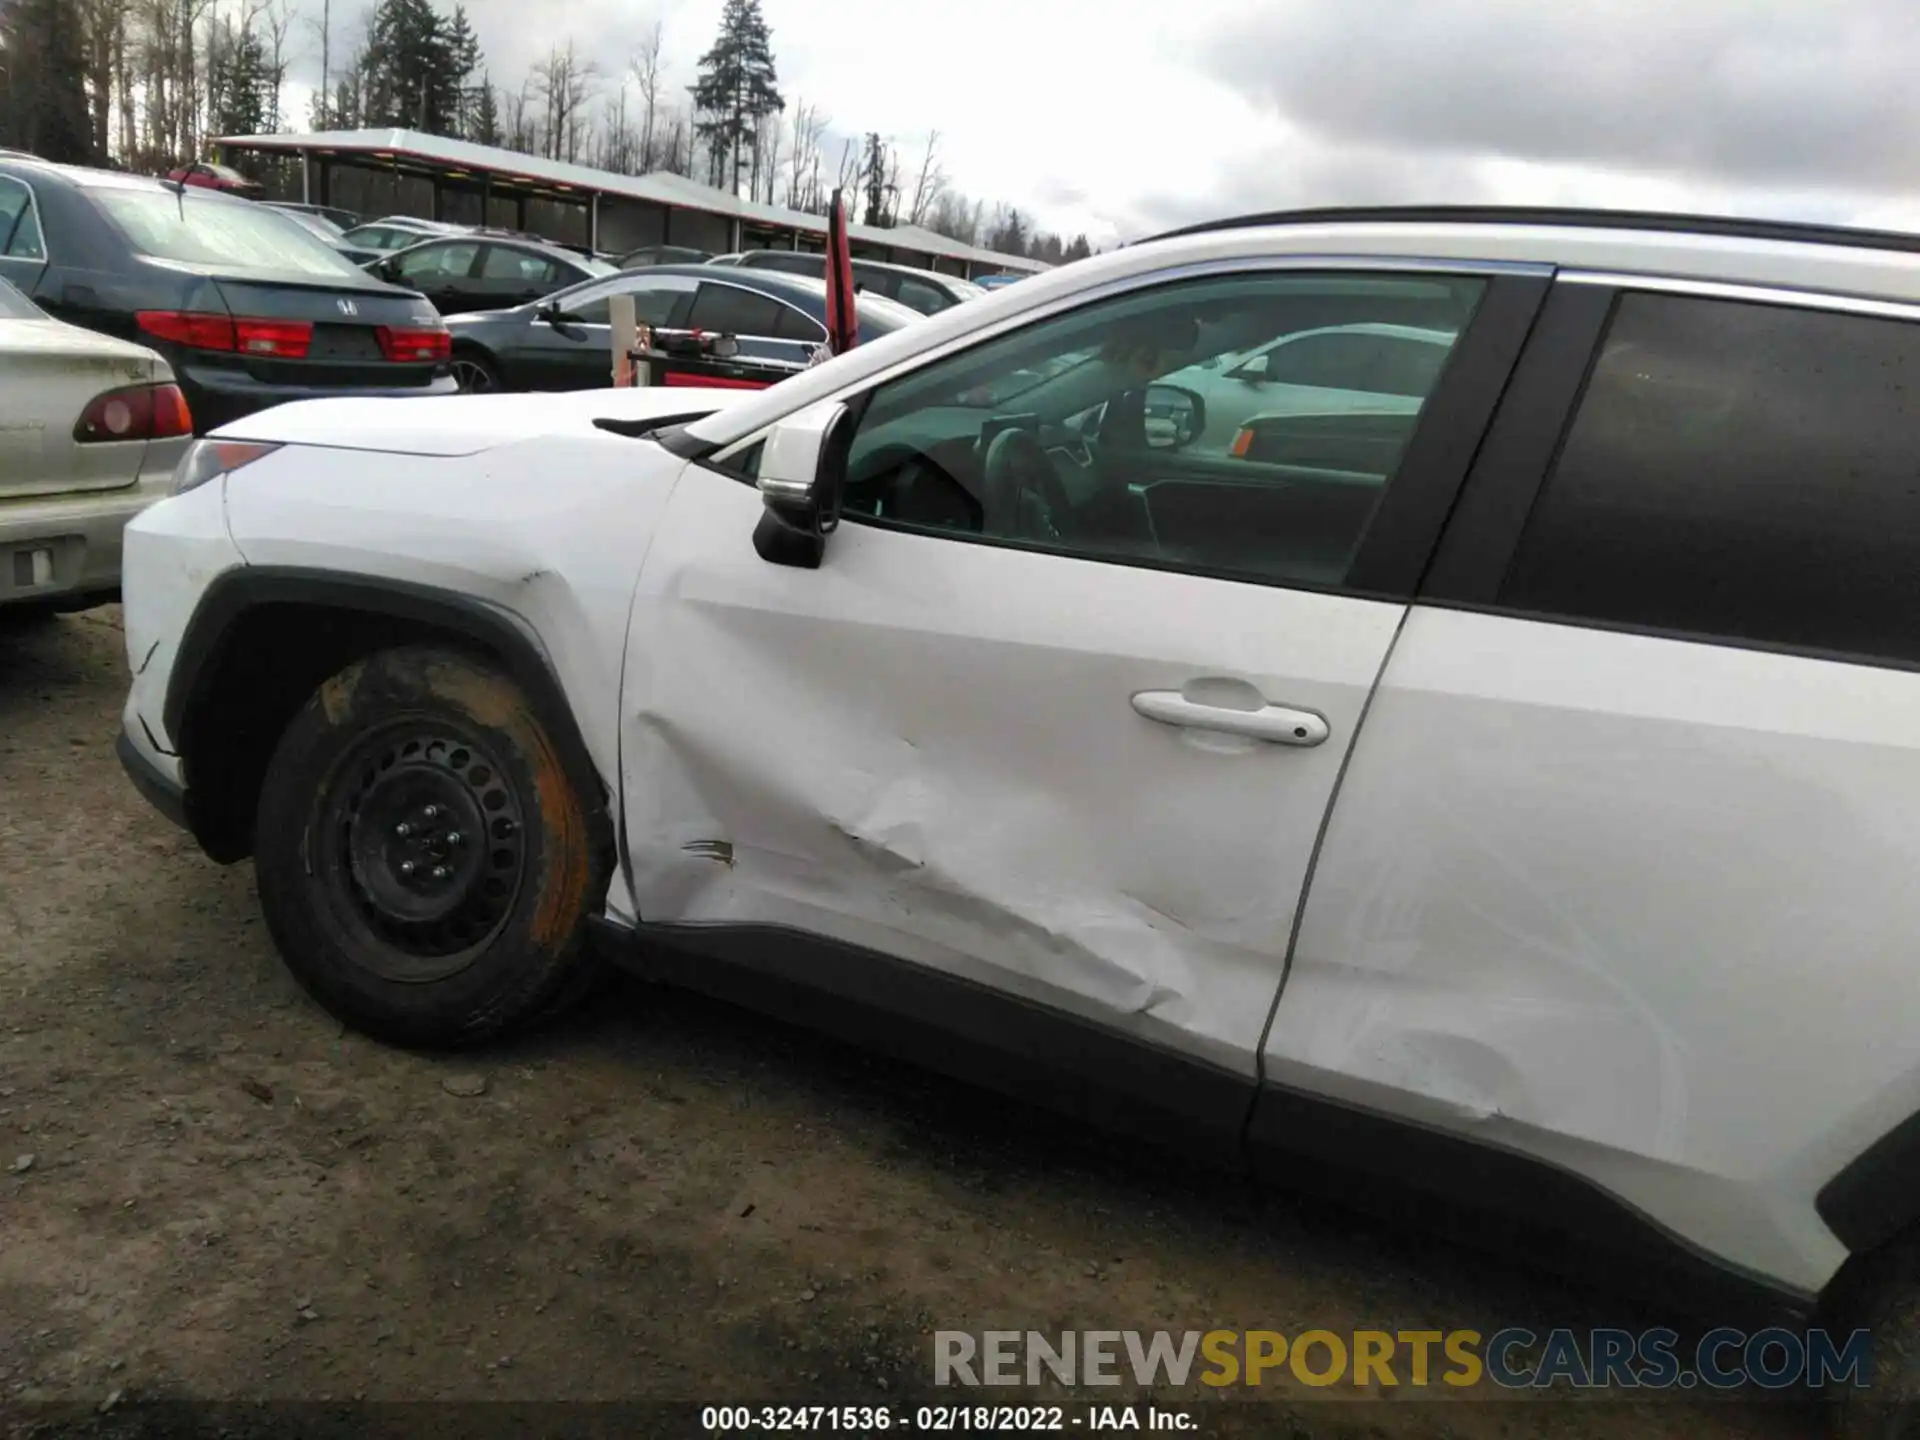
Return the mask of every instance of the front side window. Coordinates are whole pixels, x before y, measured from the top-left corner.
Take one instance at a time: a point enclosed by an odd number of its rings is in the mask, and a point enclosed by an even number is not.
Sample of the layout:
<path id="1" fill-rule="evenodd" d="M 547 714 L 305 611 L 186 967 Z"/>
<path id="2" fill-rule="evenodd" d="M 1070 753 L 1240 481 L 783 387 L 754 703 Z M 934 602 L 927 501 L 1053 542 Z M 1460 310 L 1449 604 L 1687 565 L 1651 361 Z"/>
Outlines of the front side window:
<path id="1" fill-rule="evenodd" d="M 1714 638 L 1920 663 L 1920 630 L 1912 605 L 1920 521 L 1920 322 L 1750 302 L 1629 292 L 1618 301 L 1603 348 L 1499 594 L 1502 604 L 1531 611 Z"/>
<path id="2" fill-rule="evenodd" d="M 399 274 L 407 280 L 425 281 L 464 278 L 469 274 L 479 247 L 473 244 L 446 244 L 425 247 L 403 254 L 398 261 Z"/>
<path id="3" fill-rule="evenodd" d="M 1367 277 L 1287 272 L 1242 274 L 1166 285 L 1095 303 L 940 360 L 875 390 L 865 406 L 851 447 L 844 506 L 846 517 L 955 536 L 1022 544 L 1087 558 L 1128 561 L 1283 584 L 1341 586 L 1442 370 L 1435 364 L 1420 395 L 1388 390 L 1355 395 L 1342 384 L 1320 383 L 1321 396 L 1276 393 L 1259 414 L 1214 416 L 1203 377 L 1223 374 L 1207 363 L 1343 319 L 1363 348 L 1395 344 L 1393 325 L 1423 319 L 1444 337 L 1442 360 L 1475 311 L 1486 282 L 1468 277 Z M 1352 353 L 1323 351 L 1342 382 L 1352 378 Z M 1260 446 L 1231 449 L 1237 431 L 1257 421 Z"/>
<path id="4" fill-rule="evenodd" d="M 665 329 L 670 323 L 676 303 L 692 289 L 688 282 L 656 281 L 651 283 L 625 285 L 599 291 L 596 295 L 577 304 L 567 303 L 564 309 L 581 324 L 611 325 L 611 297 L 615 294 L 629 294 L 634 298 L 636 324 Z"/>

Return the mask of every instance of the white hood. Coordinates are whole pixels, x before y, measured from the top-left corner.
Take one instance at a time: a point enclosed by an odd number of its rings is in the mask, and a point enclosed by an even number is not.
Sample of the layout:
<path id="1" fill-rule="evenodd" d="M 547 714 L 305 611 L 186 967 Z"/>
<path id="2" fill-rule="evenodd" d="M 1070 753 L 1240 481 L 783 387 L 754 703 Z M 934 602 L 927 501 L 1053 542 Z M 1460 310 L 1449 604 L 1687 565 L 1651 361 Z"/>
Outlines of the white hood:
<path id="1" fill-rule="evenodd" d="M 740 401 L 749 391 L 643 387 L 584 391 L 401 397 L 339 397 L 289 403 L 231 422 L 214 432 L 217 436 L 282 443 L 446 457 L 474 454 L 506 444 L 591 429 L 596 419 L 627 421 L 706 414 Z"/>

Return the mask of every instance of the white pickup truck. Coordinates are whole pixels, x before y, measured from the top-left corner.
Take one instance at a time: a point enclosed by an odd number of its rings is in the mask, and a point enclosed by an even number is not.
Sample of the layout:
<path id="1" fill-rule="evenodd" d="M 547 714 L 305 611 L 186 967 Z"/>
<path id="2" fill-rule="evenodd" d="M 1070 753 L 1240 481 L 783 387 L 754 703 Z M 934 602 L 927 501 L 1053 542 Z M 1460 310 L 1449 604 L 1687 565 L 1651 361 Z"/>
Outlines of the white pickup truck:
<path id="1" fill-rule="evenodd" d="M 904 1052 L 1078 1115 L 1289 1181 L 1355 1173 L 1481 1206 L 1516 1249 L 1558 1233 L 1781 1313 L 1876 1301 L 1903 1317 L 1920 1193 L 1920 482 L 1920 258 L 1902 237 L 1669 217 L 1545 212 L 1338 212 L 1205 226 L 1059 269 L 907 328 L 758 394 L 674 390 L 296 403 L 224 427 L 182 462 L 177 492 L 130 527 L 124 584 L 132 681 L 121 754 L 134 779 L 220 862 L 252 857 L 272 934 L 301 983 L 346 1022 L 404 1045 L 475 1043 L 553 1011 L 607 958 Z M 1192 366 L 1330 328 L 1344 334 L 1337 404 L 1313 405 L 1306 353 L 1252 450 L 1204 447 L 1206 395 L 1150 393 Z M 1408 331 L 1451 338 L 1418 397 L 1356 406 L 1354 347 Z"/>

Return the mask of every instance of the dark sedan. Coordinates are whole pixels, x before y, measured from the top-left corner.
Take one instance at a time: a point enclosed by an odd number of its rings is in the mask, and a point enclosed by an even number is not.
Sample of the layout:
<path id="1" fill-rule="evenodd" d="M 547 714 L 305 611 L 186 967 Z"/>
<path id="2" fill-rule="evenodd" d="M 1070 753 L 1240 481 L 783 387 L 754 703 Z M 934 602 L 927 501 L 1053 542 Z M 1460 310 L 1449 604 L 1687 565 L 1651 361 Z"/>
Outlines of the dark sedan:
<path id="1" fill-rule="evenodd" d="M 618 274 L 616 266 L 538 240 L 474 233 L 429 239 L 393 253 L 367 266 L 369 273 L 422 292 L 442 315 L 499 309 L 519 305 L 587 280 Z"/>
<path id="2" fill-rule="evenodd" d="M 633 295 L 637 322 L 654 328 L 670 355 L 656 377 L 661 384 L 700 384 L 761 388 L 806 367 L 826 338 L 825 283 L 771 271 L 741 271 L 698 264 L 653 266 L 583 283 L 534 303 L 488 313 L 451 318 L 454 371 L 462 390 L 570 390 L 603 388 L 612 382 L 610 299 L 617 294 Z M 922 319 L 915 311 L 878 296 L 860 295 L 857 302 L 861 340 L 870 340 Z M 730 336 L 735 353 L 722 359 L 696 352 L 686 339 L 696 331 L 708 336 Z"/>
<path id="3" fill-rule="evenodd" d="M 339 394 L 420 395 L 453 392 L 446 328 L 424 297 L 369 276 L 288 216 L 254 202 L 175 182 L 9 157 L 0 159 L 0 273 L 56 318 L 141 343 L 161 353 L 172 366 L 201 431 L 281 402 Z"/>

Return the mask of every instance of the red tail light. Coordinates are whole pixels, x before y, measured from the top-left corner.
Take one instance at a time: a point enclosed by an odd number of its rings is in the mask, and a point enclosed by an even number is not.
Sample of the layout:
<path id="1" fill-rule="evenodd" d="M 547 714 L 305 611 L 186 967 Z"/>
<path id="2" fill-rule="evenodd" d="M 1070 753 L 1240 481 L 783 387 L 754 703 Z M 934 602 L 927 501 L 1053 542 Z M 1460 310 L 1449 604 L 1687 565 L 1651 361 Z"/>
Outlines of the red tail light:
<path id="1" fill-rule="evenodd" d="M 276 358 L 303 359 L 310 349 L 313 328 L 311 322 L 232 317 L 205 312 L 170 312 L 148 311 L 136 313 L 138 327 L 156 338 L 194 348 Z"/>
<path id="2" fill-rule="evenodd" d="M 1236 458 L 1246 458 L 1250 450 L 1255 437 L 1255 432 L 1251 427 L 1240 429 L 1230 447 L 1230 454 Z"/>
<path id="3" fill-rule="evenodd" d="M 406 363 L 441 362 L 450 358 L 451 334 L 445 327 L 403 328 L 376 326 L 376 334 L 383 354 L 389 362 Z"/>
<path id="4" fill-rule="evenodd" d="M 199 349 L 232 351 L 235 347 L 233 321 L 228 315 L 197 312 L 142 311 L 136 313 L 136 322 L 141 330 L 159 339 Z"/>
<path id="5" fill-rule="evenodd" d="M 104 392 L 90 403 L 77 422 L 73 433 L 76 442 L 85 443 L 172 438 L 192 434 L 193 424 L 185 396 L 175 384 L 133 386 Z"/>
<path id="6" fill-rule="evenodd" d="M 310 322 L 236 318 L 234 322 L 235 348 L 244 354 L 294 359 L 306 358 L 311 344 L 313 327 Z"/>

